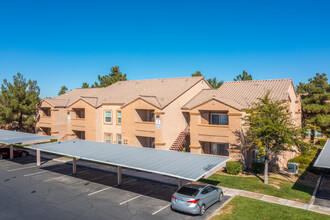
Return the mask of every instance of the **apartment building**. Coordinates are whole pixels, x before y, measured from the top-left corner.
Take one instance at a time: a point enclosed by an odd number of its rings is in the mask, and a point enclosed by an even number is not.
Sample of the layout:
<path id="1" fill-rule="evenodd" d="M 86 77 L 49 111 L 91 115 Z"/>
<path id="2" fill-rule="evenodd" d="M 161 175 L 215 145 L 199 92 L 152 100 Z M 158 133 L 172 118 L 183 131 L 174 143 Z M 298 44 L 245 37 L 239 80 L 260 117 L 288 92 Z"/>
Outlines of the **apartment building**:
<path id="1" fill-rule="evenodd" d="M 258 98 L 263 97 L 269 90 L 271 99 L 280 100 L 285 101 L 288 107 L 287 111 L 293 121 L 297 126 L 301 126 L 301 108 L 300 97 L 296 94 L 294 86 L 291 79 L 280 79 L 276 80 L 263 80 L 243 81 L 225 82 L 218 90 L 208 89 L 202 91 L 188 102 L 182 108 L 182 112 L 189 112 L 190 116 L 190 151 L 194 153 L 201 153 L 228 156 L 234 160 L 243 161 L 247 166 L 254 160 L 258 160 L 253 151 L 243 151 L 244 143 L 244 137 L 245 131 L 243 118 L 246 114 L 244 110 L 248 109 L 251 104 L 258 101 Z M 286 165 L 288 160 L 294 157 L 296 153 L 290 152 L 285 152 L 279 159 L 278 163 L 281 169 Z"/>
<path id="2" fill-rule="evenodd" d="M 122 81 L 104 88 L 75 89 L 69 92 L 54 98 L 49 98 L 42 100 L 38 109 L 38 114 L 37 133 L 56 136 L 61 140 L 67 140 L 76 138 L 109 143 L 116 143 L 136 146 L 153 147 L 164 149 L 169 149 L 177 137 L 179 133 L 187 127 L 189 122 L 189 114 L 181 113 L 181 107 L 190 99 L 204 89 L 210 89 L 210 86 L 203 77 L 185 77 L 181 78 L 156 79 L 146 80 Z"/>
<path id="3" fill-rule="evenodd" d="M 218 155 L 230 157 L 234 160 L 242 161 L 247 165 L 257 159 L 254 151 L 243 151 L 244 143 L 244 120 L 245 110 L 260 97 L 264 96 L 269 90 L 271 99 L 284 100 L 288 106 L 287 113 L 291 115 L 292 120 L 299 126 L 301 122 L 301 107 L 300 98 L 296 93 L 292 80 L 288 79 L 226 82 L 218 89 L 212 89 L 203 77 L 185 77 L 177 78 L 125 81 L 118 82 L 105 88 L 76 89 L 55 98 L 42 100 L 38 109 L 39 117 L 37 125 L 38 133 L 56 136 L 61 140 L 78 138 L 102 142 L 180 151 L 185 150 L 193 153 Z M 287 160 L 295 156 L 293 152 L 286 152 L 280 158 L 280 168 L 286 166 Z"/>

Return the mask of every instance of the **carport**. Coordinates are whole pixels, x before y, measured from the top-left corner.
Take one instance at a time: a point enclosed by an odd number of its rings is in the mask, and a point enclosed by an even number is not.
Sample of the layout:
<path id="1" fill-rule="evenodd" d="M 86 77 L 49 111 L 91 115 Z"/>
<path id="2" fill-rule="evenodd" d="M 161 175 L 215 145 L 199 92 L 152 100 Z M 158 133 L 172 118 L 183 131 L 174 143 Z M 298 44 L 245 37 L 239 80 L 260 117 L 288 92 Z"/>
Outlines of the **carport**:
<path id="1" fill-rule="evenodd" d="M 46 141 L 54 138 L 55 137 L 39 135 L 30 133 L 21 132 L 6 130 L 0 129 L 0 143 L 11 146 L 10 147 L 10 159 L 13 159 L 13 153 L 14 151 L 13 146 L 14 144 L 31 143 L 31 142 L 36 143 L 42 141 Z M 40 159 L 40 154 L 39 157 Z"/>
<path id="2" fill-rule="evenodd" d="M 324 168 L 326 169 L 330 169 L 330 139 L 327 139 L 327 141 L 318 157 L 314 164 L 314 167 Z"/>
<path id="3" fill-rule="evenodd" d="M 129 146 L 125 145 L 111 144 L 97 142 L 82 140 L 70 140 L 66 141 L 48 143 L 40 145 L 28 146 L 26 148 L 32 149 L 37 151 L 37 165 L 40 166 L 40 151 L 65 156 L 73 157 L 73 173 L 76 173 L 76 163 L 77 159 L 100 163 L 117 167 L 117 180 L 119 186 L 122 182 L 121 168 L 126 168 L 173 177 L 178 179 L 178 186 L 182 187 L 182 180 L 196 181 L 203 177 L 208 177 L 223 167 L 230 158 L 208 155 L 197 154 L 148 148 Z"/>

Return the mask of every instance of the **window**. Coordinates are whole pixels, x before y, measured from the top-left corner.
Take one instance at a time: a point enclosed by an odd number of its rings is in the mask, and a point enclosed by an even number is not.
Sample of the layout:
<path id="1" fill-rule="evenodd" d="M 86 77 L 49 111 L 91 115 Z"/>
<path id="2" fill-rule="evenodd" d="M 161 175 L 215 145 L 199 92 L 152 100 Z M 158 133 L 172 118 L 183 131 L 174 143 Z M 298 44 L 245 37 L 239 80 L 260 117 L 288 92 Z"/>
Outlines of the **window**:
<path id="1" fill-rule="evenodd" d="M 117 124 L 121 124 L 121 111 L 117 111 Z"/>
<path id="2" fill-rule="evenodd" d="M 117 134 L 117 144 L 122 144 L 121 135 L 122 134 Z"/>
<path id="3" fill-rule="evenodd" d="M 187 187 L 184 186 L 177 191 L 180 195 L 181 194 L 189 196 L 196 196 L 198 194 L 199 190 L 199 189 Z"/>
<path id="4" fill-rule="evenodd" d="M 108 111 L 104 111 L 104 123 L 112 123 L 112 111 L 110 110 L 106 110 Z"/>
<path id="5" fill-rule="evenodd" d="M 104 136 L 104 142 L 110 144 L 112 143 L 112 134 L 110 133 L 105 133 Z"/>
<path id="6" fill-rule="evenodd" d="M 319 131 L 316 130 L 315 133 L 315 137 L 318 138 L 322 138 L 323 136 L 323 134 Z"/>
<path id="7" fill-rule="evenodd" d="M 258 163 L 264 163 L 265 161 L 265 156 L 259 156 L 259 151 L 257 150 L 255 150 L 255 162 Z"/>
<path id="8" fill-rule="evenodd" d="M 311 130 L 307 130 L 305 134 L 306 134 L 307 137 L 311 137 Z"/>
<path id="9" fill-rule="evenodd" d="M 218 114 L 212 113 L 211 116 L 211 124 L 220 125 L 228 125 L 228 115 L 226 114 Z"/>
<path id="10" fill-rule="evenodd" d="M 211 146 L 211 154 L 216 155 L 229 156 L 229 144 L 223 143 L 212 143 Z"/>

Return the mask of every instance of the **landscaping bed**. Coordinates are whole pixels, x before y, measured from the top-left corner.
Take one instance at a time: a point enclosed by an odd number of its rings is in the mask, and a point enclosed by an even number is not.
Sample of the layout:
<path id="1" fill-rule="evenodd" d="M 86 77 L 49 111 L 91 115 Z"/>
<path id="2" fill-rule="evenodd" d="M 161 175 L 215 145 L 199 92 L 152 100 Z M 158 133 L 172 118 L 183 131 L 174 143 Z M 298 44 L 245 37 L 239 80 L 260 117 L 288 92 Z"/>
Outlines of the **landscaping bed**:
<path id="1" fill-rule="evenodd" d="M 264 184 L 262 179 L 255 176 L 247 177 L 233 176 L 227 175 L 215 174 L 206 179 L 201 179 L 200 181 L 206 182 L 217 185 L 225 187 L 239 189 L 274 196 L 306 203 L 310 201 L 314 188 L 314 187 L 299 184 L 294 181 L 284 180 L 279 178 L 269 177 L 269 184 Z"/>
<path id="2" fill-rule="evenodd" d="M 221 209 L 219 213 L 211 218 L 211 220 L 215 220 L 248 219 L 254 220 L 255 219 L 303 219 L 310 220 L 314 219 L 323 220 L 330 218 L 328 215 L 321 214 L 310 211 L 305 210 L 277 204 L 269 203 L 262 201 L 244 197 L 238 196 L 231 200 L 228 204 Z"/>

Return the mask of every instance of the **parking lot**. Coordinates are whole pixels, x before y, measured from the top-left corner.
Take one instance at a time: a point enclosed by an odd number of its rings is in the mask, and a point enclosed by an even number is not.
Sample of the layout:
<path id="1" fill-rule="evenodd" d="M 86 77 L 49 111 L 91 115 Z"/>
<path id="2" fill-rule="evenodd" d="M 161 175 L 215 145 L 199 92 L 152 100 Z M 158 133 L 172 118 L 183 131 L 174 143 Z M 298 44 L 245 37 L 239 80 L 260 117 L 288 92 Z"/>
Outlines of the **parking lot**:
<path id="1" fill-rule="evenodd" d="M 36 167 L 34 156 L 29 156 L 25 158 L 16 158 L 12 161 L 6 160 L 0 160 L 0 193 L 1 197 L 0 202 L 1 207 L 0 212 L 1 219 L 62 219 L 66 218 L 73 219 L 184 219 L 206 219 L 215 211 L 220 207 L 221 203 L 217 203 L 208 209 L 203 216 L 194 216 L 170 210 L 170 202 L 171 196 L 177 189 L 177 187 L 146 180 L 123 176 L 123 184 L 117 187 L 117 175 L 112 173 L 79 166 L 76 174 L 72 176 L 72 166 L 64 163 L 50 160 L 43 160 L 41 167 Z M 229 198 L 225 194 L 224 202 Z"/>

